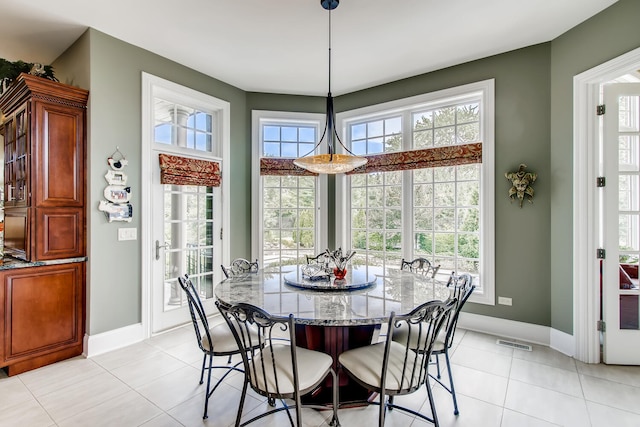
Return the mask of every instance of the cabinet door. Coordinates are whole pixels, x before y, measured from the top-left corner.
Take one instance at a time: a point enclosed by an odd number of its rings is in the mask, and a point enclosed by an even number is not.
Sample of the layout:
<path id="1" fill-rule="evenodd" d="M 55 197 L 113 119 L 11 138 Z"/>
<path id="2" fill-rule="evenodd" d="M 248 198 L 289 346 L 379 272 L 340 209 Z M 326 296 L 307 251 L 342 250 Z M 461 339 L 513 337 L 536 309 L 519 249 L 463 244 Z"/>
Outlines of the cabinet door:
<path id="1" fill-rule="evenodd" d="M 5 138 L 4 155 L 5 175 L 4 192 L 5 206 L 27 206 L 29 202 L 30 191 L 28 186 L 29 182 L 30 169 L 29 158 L 29 137 L 28 104 L 25 104 L 9 117 L 5 121 L 4 128 Z"/>
<path id="2" fill-rule="evenodd" d="M 64 208 L 35 208 L 34 213 L 34 219 L 35 227 L 33 236 L 35 237 L 35 256 L 31 259 L 39 261 L 68 258 L 72 258 L 85 256 L 85 243 L 84 208 Z"/>
<path id="3" fill-rule="evenodd" d="M 34 207 L 84 207 L 84 165 L 85 161 L 84 144 L 84 131 L 85 109 L 78 108 L 57 104 L 42 102 L 36 102 L 34 107 L 35 111 L 34 123 L 35 133 L 32 137 L 34 174 L 36 178 L 32 186 L 34 193 Z"/>
<path id="4" fill-rule="evenodd" d="M 82 342 L 84 331 L 84 312 L 83 263 L 73 263 L 60 265 L 12 270 L 4 273 L 4 320 L 5 324 L 4 351 L 4 364 L 11 364 L 32 359 L 72 348 L 82 351 Z"/>

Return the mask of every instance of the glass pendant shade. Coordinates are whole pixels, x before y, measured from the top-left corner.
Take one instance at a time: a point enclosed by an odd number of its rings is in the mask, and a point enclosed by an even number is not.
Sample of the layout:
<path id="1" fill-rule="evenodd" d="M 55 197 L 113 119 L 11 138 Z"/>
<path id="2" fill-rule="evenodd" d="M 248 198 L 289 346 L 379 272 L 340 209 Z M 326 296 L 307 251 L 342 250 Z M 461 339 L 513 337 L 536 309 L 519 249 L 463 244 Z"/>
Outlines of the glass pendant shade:
<path id="1" fill-rule="evenodd" d="M 353 170 L 354 169 L 367 163 L 367 159 L 347 154 L 320 154 L 316 155 L 303 157 L 294 160 L 294 164 L 309 171 L 320 174 L 330 174 L 345 173 Z"/>
<path id="2" fill-rule="evenodd" d="M 342 142 L 335 129 L 335 116 L 333 106 L 333 99 L 331 93 L 331 10 L 336 8 L 339 4 L 339 0 L 320 0 L 322 7 L 329 11 L 329 90 L 326 103 L 326 118 L 325 131 L 319 141 L 314 148 L 314 150 L 319 147 L 322 140 L 327 137 L 328 154 L 309 155 L 310 153 L 294 160 L 293 163 L 297 166 L 317 174 L 333 174 L 350 172 L 350 171 L 367 163 L 367 158 L 355 156 Z M 335 138 L 348 154 L 335 154 L 334 139 Z"/>

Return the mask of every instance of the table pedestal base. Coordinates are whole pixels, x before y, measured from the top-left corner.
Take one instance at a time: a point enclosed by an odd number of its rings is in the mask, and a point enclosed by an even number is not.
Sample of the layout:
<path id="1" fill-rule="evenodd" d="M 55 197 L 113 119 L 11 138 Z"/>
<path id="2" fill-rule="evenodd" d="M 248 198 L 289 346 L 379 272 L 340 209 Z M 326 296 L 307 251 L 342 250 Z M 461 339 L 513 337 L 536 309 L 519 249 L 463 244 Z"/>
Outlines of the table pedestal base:
<path id="1" fill-rule="evenodd" d="M 377 341 L 381 325 L 339 326 L 296 325 L 296 342 L 298 346 L 330 354 L 334 360 L 333 367 L 338 376 L 339 388 L 339 399 L 341 407 L 366 405 L 371 396 L 371 392 L 351 380 L 345 372 L 343 372 L 338 362 L 338 358 L 341 353 L 347 350 L 371 344 L 374 340 Z M 329 378 L 318 389 L 303 398 L 303 403 L 324 404 L 331 405 L 332 399 L 331 379 Z"/>

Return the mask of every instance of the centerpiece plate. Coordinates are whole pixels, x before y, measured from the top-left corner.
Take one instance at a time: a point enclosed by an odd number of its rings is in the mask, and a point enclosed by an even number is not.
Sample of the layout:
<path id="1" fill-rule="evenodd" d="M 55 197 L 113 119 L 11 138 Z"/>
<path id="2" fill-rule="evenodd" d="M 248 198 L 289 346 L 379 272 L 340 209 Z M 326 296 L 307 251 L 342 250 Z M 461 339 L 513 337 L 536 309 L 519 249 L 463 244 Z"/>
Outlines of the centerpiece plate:
<path id="1" fill-rule="evenodd" d="M 375 274 L 357 270 L 348 269 L 347 276 L 343 280 L 338 280 L 328 273 L 319 271 L 315 272 L 311 272 L 306 266 L 300 266 L 298 269 L 284 275 L 284 282 L 288 285 L 300 288 L 314 290 L 338 291 L 362 289 L 371 286 L 376 283 L 377 277 Z"/>

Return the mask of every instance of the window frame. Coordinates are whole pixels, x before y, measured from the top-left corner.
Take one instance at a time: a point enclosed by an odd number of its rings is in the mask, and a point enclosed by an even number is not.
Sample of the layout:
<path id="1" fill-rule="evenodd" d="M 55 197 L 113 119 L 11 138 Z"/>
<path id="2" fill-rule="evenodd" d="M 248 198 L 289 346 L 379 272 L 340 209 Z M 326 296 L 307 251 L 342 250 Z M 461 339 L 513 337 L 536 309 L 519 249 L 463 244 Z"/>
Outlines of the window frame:
<path id="1" fill-rule="evenodd" d="M 482 161 L 480 181 L 481 194 L 480 201 L 481 216 L 480 237 L 481 288 L 477 289 L 470 298 L 471 302 L 495 306 L 495 92 L 495 79 L 490 79 L 455 87 L 338 113 L 336 119 L 337 127 L 340 131 L 346 144 L 350 147 L 349 125 L 366 120 L 373 120 L 401 114 L 411 117 L 411 112 L 426 108 L 435 108 L 456 102 L 461 102 L 468 98 L 479 95 L 482 114 L 480 121 L 480 132 L 482 136 Z M 335 241 L 338 246 L 349 247 L 350 234 L 351 210 L 348 185 L 350 178 L 346 175 L 337 175 L 336 180 L 336 232 Z M 403 215 L 403 241 L 402 256 L 406 259 L 414 258 L 413 245 L 407 244 L 407 236 L 411 242 L 413 226 L 412 221 Z M 403 119 L 402 128 L 402 151 L 411 150 L 412 138 L 412 120 Z M 407 185 L 403 187 L 403 212 L 412 212 L 413 179 L 404 178 Z M 404 175 L 411 174 L 411 171 L 404 171 Z"/>
<path id="2" fill-rule="evenodd" d="M 316 113 L 308 113 L 258 110 L 252 110 L 252 200 L 251 204 L 252 218 L 252 259 L 259 259 L 260 265 L 264 265 L 262 254 L 264 230 L 263 223 L 263 205 L 262 196 L 264 190 L 260 172 L 260 159 L 262 155 L 262 124 L 268 124 L 300 126 L 300 125 L 316 127 L 316 134 L 320 137 L 324 123 L 324 115 Z M 319 175 L 316 179 L 316 214 L 317 224 L 314 236 L 318 253 L 328 246 L 328 181 L 326 175 Z M 324 140 L 316 149 L 316 154 L 326 150 L 326 142 Z"/>

